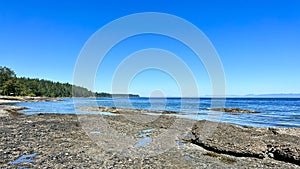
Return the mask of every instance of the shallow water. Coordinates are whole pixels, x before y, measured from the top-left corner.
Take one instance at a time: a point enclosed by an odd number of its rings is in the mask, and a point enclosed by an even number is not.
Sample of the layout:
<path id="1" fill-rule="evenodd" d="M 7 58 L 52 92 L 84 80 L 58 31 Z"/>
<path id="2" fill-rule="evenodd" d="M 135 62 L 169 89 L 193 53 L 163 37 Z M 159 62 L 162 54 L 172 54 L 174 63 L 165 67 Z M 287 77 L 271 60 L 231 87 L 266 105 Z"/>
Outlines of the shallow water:
<path id="1" fill-rule="evenodd" d="M 145 147 L 150 143 L 151 143 L 153 139 L 149 137 L 145 137 L 141 138 L 138 138 L 138 142 L 133 146 L 135 147 Z"/>
<path id="2" fill-rule="evenodd" d="M 185 145 L 184 143 L 180 141 L 176 141 L 176 144 L 180 146 L 181 147 Z"/>
<path id="3" fill-rule="evenodd" d="M 187 154 L 184 155 L 185 159 L 186 159 L 190 161 L 193 160 L 193 157 Z"/>
<path id="4" fill-rule="evenodd" d="M 74 99 L 70 98 L 65 98 L 64 101 L 54 102 L 34 102 L 16 103 L 16 105 L 28 107 L 29 109 L 22 111 L 26 114 L 47 113 L 74 114 L 78 113 L 81 114 L 92 114 L 115 115 L 108 112 L 99 113 L 95 112 L 76 111 L 74 107 L 83 106 L 106 106 L 111 107 L 132 108 L 143 109 L 179 111 L 182 114 L 174 114 L 169 116 L 178 116 L 184 118 L 199 120 L 208 120 L 226 122 L 247 126 L 262 127 L 300 127 L 300 98 L 232 98 L 226 99 L 225 107 L 239 108 L 253 110 L 261 112 L 257 114 L 232 114 L 223 112 L 210 112 L 212 111 L 202 110 L 211 106 L 211 98 L 188 98 L 190 99 L 172 98 L 162 99 L 158 98 L 154 99 L 144 98 L 133 98 L 129 99 L 122 98 L 118 99 L 104 98 L 78 98 Z"/>
<path id="5" fill-rule="evenodd" d="M 13 161 L 8 163 L 8 165 L 17 165 L 21 163 L 32 163 L 35 161 L 32 159 L 38 155 L 38 153 L 34 153 L 32 154 L 27 155 L 25 154 L 23 155 L 17 159 Z"/>
<path id="6" fill-rule="evenodd" d="M 150 133 L 155 129 L 144 129 L 146 130 L 142 130 L 142 133 Z"/>
<path id="7" fill-rule="evenodd" d="M 91 131 L 90 134 L 97 134 L 95 135 L 99 134 L 102 134 L 101 131 L 97 131 L 99 130 L 95 131 Z"/>
<path id="8" fill-rule="evenodd" d="M 144 129 L 146 130 L 142 130 L 140 134 L 139 132 L 138 136 L 141 138 L 138 138 L 138 142 L 133 146 L 135 147 L 145 147 L 154 140 L 148 135 L 152 134 L 150 133 L 156 129 Z"/>

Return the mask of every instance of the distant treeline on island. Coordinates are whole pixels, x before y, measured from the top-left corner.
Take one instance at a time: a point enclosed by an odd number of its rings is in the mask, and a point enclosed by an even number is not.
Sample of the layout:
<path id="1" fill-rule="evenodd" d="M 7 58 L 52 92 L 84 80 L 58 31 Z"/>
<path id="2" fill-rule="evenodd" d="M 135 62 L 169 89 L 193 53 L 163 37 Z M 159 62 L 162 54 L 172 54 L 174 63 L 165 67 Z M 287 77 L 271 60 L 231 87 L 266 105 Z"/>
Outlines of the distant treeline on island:
<path id="1" fill-rule="evenodd" d="M 96 92 L 95 95 L 95 97 L 106 97 L 113 98 L 111 97 L 118 98 L 128 98 L 126 97 L 132 98 L 136 98 L 140 97 L 139 95 L 135 94 L 115 94 L 103 93 L 105 92 L 100 93 Z"/>
<path id="2" fill-rule="evenodd" d="M 53 81 L 41 79 L 34 79 L 22 77 L 17 77 L 15 73 L 12 69 L 5 67 L 0 66 L 0 95 L 15 96 L 32 96 L 55 97 L 70 97 L 74 96 L 79 97 L 139 97 L 138 95 L 128 94 L 113 95 L 108 93 L 95 93 L 83 87 L 76 86 L 68 83 L 53 82 Z"/>

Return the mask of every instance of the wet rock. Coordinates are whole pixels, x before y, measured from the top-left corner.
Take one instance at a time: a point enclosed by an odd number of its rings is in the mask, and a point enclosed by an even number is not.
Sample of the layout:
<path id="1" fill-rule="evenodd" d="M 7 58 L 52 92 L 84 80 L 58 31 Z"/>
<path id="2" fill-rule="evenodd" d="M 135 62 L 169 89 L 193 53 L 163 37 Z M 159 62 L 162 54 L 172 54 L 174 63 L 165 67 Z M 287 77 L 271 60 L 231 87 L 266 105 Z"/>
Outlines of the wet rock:
<path id="1" fill-rule="evenodd" d="M 150 110 L 137 109 L 123 108 L 109 107 L 105 107 L 87 106 L 83 106 L 81 107 L 77 107 L 78 110 L 92 112 L 108 112 L 118 114 L 135 114 L 140 113 L 138 114 L 145 113 L 149 113 L 166 114 L 178 114 L 178 112 L 172 111 L 168 111 Z"/>
<path id="2" fill-rule="evenodd" d="M 162 114 L 178 114 L 178 112 L 172 111 L 163 111 Z"/>
<path id="3" fill-rule="evenodd" d="M 252 114 L 259 113 L 258 111 L 250 110 L 243 109 L 237 108 L 207 108 L 204 110 L 209 110 L 222 112 L 233 113 L 248 113 Z"/>

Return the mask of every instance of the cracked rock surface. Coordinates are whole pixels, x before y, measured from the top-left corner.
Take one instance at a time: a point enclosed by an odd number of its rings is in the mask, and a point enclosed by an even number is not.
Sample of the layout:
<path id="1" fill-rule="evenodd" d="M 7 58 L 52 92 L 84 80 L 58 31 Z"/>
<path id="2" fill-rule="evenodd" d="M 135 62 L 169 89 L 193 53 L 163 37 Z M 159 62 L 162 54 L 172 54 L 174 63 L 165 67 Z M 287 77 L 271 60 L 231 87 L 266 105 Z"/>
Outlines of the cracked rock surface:
<path id="1" fill-rule="evenodd" d="M 234 125 L 221 123 L 216 126 L 214 122 L 202 121 L 195 121 L 165 116 L 152 116 L 144 114 L 137 116 L 119 111 L 118 116 L 90 115 L 77 116 L 73 115 L 45 114 L 27 115 L 12 115 L 0 117 L 0 168 L 16 168 L 20 167 L 35 168 L 299 168 L 299 149 L 297 145 L 299 138 L 299 129 L 262 128 L 247 128 Z M 139 139 L 148 137 L 152 139 L 146 146 L 135 147 Z M 33 158 L 19 163 L 15 161 L 24 155 L 30 156 Z M 125 144 L 126 139 L 133 140 L 132 144 Z M 135 156 L 130 153 L 141 153 Z M 116 135 L 123 136 L 116 139 Z M 162 149 L 165 145 L 168 149 Z M 127 148 L 122 147 L 117 145 L 123 145 Z M 160 141 L 160 137 L 165 138 Z M 147 156 L 147 152 L 152 154 Z M 103 127 L 104 121 L 106 125 Z"/>
<path id="2" fill-rule="evenodd" d="M 193 128 L 192 132 L 194 136 L 192 142 L 208 149 L 216 152 L 228 154 L 236 156 L 264 158 L 269 157 L 278 160 L 294 163 L 300 165 L 300 149 L 299 145 L 300 135 L 300 128 L 263 128 L 245 127 L 229 124 L 224 123 L 220 123 L 214 130 L 213 134 L 209 137 L 205 137 L 203 129 L 205 125 L 214 122 L 203 121 L 199 121 Z"/>

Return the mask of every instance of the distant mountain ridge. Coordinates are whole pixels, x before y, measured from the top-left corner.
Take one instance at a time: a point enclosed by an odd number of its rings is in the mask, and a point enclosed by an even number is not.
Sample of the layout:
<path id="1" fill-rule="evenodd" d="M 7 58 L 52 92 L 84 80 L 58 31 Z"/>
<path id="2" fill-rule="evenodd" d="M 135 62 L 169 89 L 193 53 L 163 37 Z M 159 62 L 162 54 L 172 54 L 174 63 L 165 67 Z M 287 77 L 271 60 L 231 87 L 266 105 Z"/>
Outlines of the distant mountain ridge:
<path id="1" fill-rule="evenodd" d="M 300 93 L 281 93 L 277 94 L 255 94 L 239 95 L 227 95 L 224 97 L 229 98 L 300 98 Z M 218 97 L 222 98 L 225 96 L 216 96 L 206 95 L 202 97 L 213 98 L 218 98 Z"/>
<path id="2" fill-rule="evenodd" d="M 244 96 L 247 97 L 266 97 L 271 98 L 269 97 L 282 98 L 280 97 L 287 98 L 300 98 L 300 93 L 282 93 L 278 94 L 249 94 Z"/>

